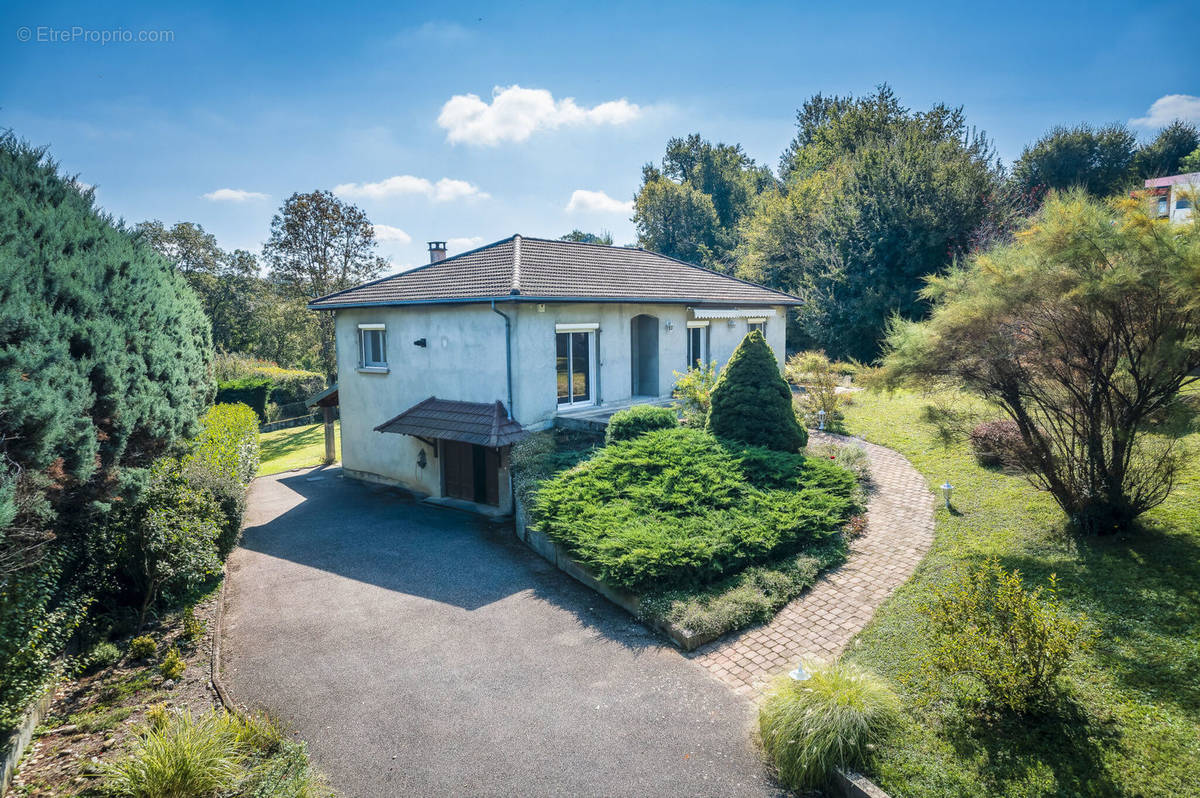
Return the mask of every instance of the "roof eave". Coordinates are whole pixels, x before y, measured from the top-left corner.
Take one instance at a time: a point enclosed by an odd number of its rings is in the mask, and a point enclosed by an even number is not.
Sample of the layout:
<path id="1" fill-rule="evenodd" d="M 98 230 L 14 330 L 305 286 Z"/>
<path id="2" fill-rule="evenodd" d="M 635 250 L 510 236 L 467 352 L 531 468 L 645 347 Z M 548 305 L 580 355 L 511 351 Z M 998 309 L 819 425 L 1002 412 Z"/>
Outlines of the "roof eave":
<path id="1" fill-rule="evenodd" d="M 320 311 L 367 307 L 385 307 L 415 305 L 460 304 L 503 302 L 552 303 L 557 302 L 630 303 L 700 305 L 772 306 L 778 305 L 797 306 L 804 304 L 804 300 L 786 295 L 760 300 L 730 299 L 719 299 L 708 297 L 675 298 L 671 297 L 608 297 L 520 295 L 501 294 L 493 296 L 454 298 L 439 298 L 415 300 L 390 300 L 351 302 L 317 305 L 311 302 L 307 307 L 311 310 Z"/>

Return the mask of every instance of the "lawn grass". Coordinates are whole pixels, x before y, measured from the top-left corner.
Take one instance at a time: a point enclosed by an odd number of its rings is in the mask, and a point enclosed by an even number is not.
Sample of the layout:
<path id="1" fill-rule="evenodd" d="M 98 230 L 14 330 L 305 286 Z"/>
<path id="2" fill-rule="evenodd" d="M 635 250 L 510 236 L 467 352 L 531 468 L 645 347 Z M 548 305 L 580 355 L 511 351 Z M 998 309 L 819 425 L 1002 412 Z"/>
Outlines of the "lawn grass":
<path id="1" fill-rule="evenodd" d="M 947 479 L 955 486 L 952 512 L 938 504 L 934 545 L 912 579 L 885 604 L 846 656 L 892 679 L 906 704 L 904 727 L 870 761 L 869 772 L 890 794 L 907 796 L 1194 795 L 1200 793 L 1200 535 L 1200 466 L 1193 457 L 1168 501 L 1145 516 L 1138 527 L 1108 539 L 1080 539 L 1065 532 L 1063 516 L 1049 496 L 1034 489 L 1022 477 L 978 467 L 964 443 L 945 447 L 920 417 L 931 399 L 906 392 L 890 396 L 862 393 L 845 409 L 849 432 L 902 452 L 935 488 Z M 1063 679 L 1065 696 L 1055 711 L 1036 720 L 979 719 L 947 702 L 928 702 L 935 692 L 912 675 L 926 644 L 918 603 L 960 567 L 975 564 L 993 555 L 1007 568 L 1019 568 L 1029 583 L 1042 584 L 1055 572 L 1065 606 L 1100 634 L 1093 650 L 1077 656 Z M 1192 433 L 1186 443 L 1200 447 L 1200 434 Z"/>
<path id="2" fill-rule="evenodd" d="M 260 467 L 257 476 L 264 476 L 278 473 L 292 469 L 321 465 L 324 459 L 324 432 L 322 423 L 279 430 L 261 434 L 260 439 Z M 335 421 L 335 447 L 340 461 L 340 421 Z"/>

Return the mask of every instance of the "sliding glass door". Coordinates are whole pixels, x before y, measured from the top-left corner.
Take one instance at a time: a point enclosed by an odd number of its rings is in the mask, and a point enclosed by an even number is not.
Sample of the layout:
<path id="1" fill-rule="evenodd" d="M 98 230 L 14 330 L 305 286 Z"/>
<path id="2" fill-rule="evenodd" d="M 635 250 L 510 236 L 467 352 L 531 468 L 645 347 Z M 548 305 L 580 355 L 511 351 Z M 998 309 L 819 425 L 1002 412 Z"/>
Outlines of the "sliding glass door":
<path id="1" fill-rule="evenodd" d="M 588 404 L 594 401 L 593 371 L 594 351 L 594 333 L 589 331 L 577 332 L 556 332 L 557 401 L 559 405 Z"/>

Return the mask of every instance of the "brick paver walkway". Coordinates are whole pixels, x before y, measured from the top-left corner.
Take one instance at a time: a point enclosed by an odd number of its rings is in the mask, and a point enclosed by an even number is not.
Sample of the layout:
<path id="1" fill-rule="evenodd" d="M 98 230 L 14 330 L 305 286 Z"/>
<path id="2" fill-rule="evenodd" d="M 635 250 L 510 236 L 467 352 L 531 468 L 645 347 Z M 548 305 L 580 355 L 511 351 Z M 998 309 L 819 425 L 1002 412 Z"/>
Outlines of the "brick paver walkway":
<path id="1" fill-rule="evenodd" d="M 868 623 L 876 609 L 894 589 L 906 581 L 932 544 L 934 498 L 924 477 L 897 451 L 840 435 L 810 432 L 810 445 L 825 443 L 860 445 L 868 454 L 873 485 L 868 501 L 867 532 L 852 543 L 845 564 L 821 578 L 809 591 L 783 608 L 771 622 L 706 644 L 689 655 L 735 691 L 744 694 L 757 692 L 773 677 L 794 667 L 799 658 L 829 660 L 840 654 L 852 638 Z"/>

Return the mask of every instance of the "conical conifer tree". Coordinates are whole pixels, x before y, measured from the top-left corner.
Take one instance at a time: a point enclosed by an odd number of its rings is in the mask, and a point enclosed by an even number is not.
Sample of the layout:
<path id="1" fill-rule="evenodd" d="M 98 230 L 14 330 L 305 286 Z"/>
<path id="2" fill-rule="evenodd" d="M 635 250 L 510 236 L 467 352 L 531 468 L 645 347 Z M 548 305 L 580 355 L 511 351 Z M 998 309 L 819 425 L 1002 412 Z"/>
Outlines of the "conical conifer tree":
<path id="1" fill-rule="evenodd" d="M 715 436 L 781 451 L 796 452 L 807 444 L 807 433 L 797 419 L 792 403 L 791 391 L 781 374 L 775 357 L 761 332 L 755 330 L 746 336 L 723 369 L 711 394 L 711 409 L 706 429 Z"/>

